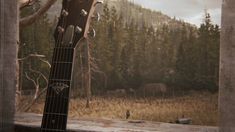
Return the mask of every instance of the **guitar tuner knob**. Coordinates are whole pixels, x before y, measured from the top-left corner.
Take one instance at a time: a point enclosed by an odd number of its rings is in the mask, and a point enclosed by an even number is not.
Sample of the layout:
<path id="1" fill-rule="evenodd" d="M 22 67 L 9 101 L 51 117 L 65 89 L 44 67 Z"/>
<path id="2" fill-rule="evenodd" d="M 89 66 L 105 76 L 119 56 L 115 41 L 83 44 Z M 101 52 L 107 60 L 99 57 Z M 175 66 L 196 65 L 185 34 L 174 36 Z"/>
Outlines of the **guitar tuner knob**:
<path id="1" fill-rule="evenodd" d="M 77 26 L 75 28 L 75 32 L 77 33 L 81 33 L 83 31 L 81 27 Z"/>
<path id="2" fill-rule="evenodd" d="M 88 14 L 86 10 L 82 9 L 81 11 L 81 15 L 84 17 L 88 15 L 86 14 Z"/>
<path id="3" fill-rule="evenodd" d="M 102 0 L 97 0 L 97 3 L 96 1 L 95 6 L 98 4 L 103 4 L 105 2 Z"/>
<path id="4" fill-rule="evenodd" d="M 63 33 L 64 32 L 64 28 L 63 28 L 60 26 L 57 27 L 57 28 L 60 33 Z"/>
<path id="5" fill-rule="evenodd" d="M 92 29 L 88 34 L 92 37 L 94 38 L 96 36 L 96 32 L 95 29 Z"/>
<path id="6" fill-rule="evenodd" d="M 68 16 L 69 13 L 65 10 L 62 10 L 62 15 L 64 16 Z"/>
<path id="7" fill-rule="evenodd" d="M 95 14 L 92 18 L 96 19 L 97 22 L 99 22 L 101 17 L 99 13 L 97 11 L 96 16 Z"/>

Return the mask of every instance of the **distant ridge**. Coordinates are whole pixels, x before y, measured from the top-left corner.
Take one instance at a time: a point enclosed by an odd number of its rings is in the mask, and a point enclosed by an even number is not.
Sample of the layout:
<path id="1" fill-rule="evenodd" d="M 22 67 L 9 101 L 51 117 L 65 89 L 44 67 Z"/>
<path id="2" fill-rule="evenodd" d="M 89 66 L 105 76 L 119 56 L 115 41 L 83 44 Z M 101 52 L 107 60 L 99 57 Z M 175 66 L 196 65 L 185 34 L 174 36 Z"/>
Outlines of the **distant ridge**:
<path id="1" fill-rule="evenodd" d="M 154 28 L 158 28 L 164 25 L 167 25 L 172 28 L 177 27 L 178 27 L 184 23 L 185 24 L 182 20 L 178 20 L 174 18 L 172 18 L 164 14 L 159 11 L 154 11 L 150 9 L 144 8 L 143 7 L 128 0 L 105 0 L 105 3 L 107 3 L 109 8 L 115 7 L 117 9 L 118 13 L 122 15 L 124 19 L 124 22 L 128 22 L 129 23 L 132 21 L 139 24 L 140 25 L 144 23 L 145 25 L 149 26 L 153 26 Z M 61 9 L 61 4 L 62 0 L 58 0 L 50 9 L 47 14 L 48 14 L 49 19 L 52 21 L 56 18 L 54 17 L 58 17 Z M 196 26 L 188 23 L 186 23 L 186 24 L 189 26 Z M 99 10 L 102 14 L 102 9 L 100 8 L 96 9 Z"/>

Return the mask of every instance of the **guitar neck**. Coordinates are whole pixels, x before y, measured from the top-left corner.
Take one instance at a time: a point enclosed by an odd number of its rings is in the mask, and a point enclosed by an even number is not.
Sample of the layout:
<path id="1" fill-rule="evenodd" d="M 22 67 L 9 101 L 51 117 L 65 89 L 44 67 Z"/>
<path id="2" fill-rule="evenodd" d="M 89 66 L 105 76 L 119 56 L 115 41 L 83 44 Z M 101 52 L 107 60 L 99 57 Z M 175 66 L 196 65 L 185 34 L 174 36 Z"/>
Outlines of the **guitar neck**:
<path id="1" fill-rule="evenodd" d="M 41 127 L 41 132 L 61 132 L 66 131 L 67 118 L 68 114 L 69 98 L 69 92 L 71 84 L 72 72 L 73 67 L 74 49 L 77 45 L 81 44 L 82 41 L 88 37 L 89 29 L 89 24 L 93 16 L 94 8 L 97 4 L 102 3 L 101 1 L 93 0 L 63 0 L 62 4 L 62 8 L 59 20 L 54 33 L 55 43 L 56 49 L 55 47 L 52 61 L 52 65 L 49 78 L 49 82 L 47 92 L 43 116 Z"/>
<path id="2" fill-rule="evenodd" d="M 66 129 L 69 101 L 69 94 L 71 83 L 73 64 L 74 52 L 74 48 L 68 48 L 64 47 L 58 48 L 57 46 L 54 50 L 51 69 L 50 72 L 49 81 L 46 98 L 44 109 L 43 118 L 41 126 L 41 132 L 54 132 L 65 131 Z"/>

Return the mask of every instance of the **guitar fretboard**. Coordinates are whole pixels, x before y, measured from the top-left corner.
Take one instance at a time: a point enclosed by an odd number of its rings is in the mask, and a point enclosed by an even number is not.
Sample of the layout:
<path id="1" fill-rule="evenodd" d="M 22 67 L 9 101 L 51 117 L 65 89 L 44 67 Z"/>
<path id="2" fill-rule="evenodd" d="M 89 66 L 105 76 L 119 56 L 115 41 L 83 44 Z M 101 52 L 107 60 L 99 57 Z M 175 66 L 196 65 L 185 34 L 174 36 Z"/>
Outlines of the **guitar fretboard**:
<path id="1" fill-rule="evenodd" d="M 94 11 L 97 4 L 102 3 L 101 1 L 93 0 L 63 0 L 61 12 L 58 23 L 55 30 L 54 34 L 55 42 L 55 47 L 53 55 L 51 71 L 50 72 L 49 81 L 46 98 L 41 128 L 41 132 L 61 132 L 66 131 L 67 118 L 68 114 L 69 96 L 69 92 L 71 84 L 71 76 L 73 67 L 74 49 L 77 46 L 82 43 L 82 41 L 88 37 L 89 29 L 89 24 L 93 15 L 92 15 Z"/>
<path id="2" fill-rule="evenodd" d="M 74 48 L 69 48 L 63 47 L 61 48 L 55 48 L 54 51 L 52 62 L 51 70 L 49 78 L 49 82 L 47 92 L 45 104 L 44 109 L 41 131 L 44 132 L 61 132 L 66 130 L 67 119 L 68 113 L 69 97 L 69 93 L 71 81 L 72 68 L 73 66 Z"/>

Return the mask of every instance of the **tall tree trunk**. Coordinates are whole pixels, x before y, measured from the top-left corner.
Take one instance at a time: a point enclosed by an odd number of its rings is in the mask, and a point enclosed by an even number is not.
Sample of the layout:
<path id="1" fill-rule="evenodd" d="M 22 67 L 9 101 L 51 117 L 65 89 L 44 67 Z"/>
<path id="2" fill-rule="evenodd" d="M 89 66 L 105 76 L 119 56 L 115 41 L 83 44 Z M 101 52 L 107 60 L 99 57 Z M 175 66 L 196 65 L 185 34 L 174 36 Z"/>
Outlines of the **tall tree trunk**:
<path id="1" fill-rule="evenodd" d="M 90 61 L 90 50 L 89 43 L 86 41 L 83 46 L 82 48 L 83 56 L 82 66 L 83 68 L 82 67 L 83 72 L 82 70 L 83 81 L 82 83 L 85 90 L 86 98 L 87 102 L 86 103 L 86 108 L 89 108 L 90 107 L 91 93 L 91 76 Z"/>
<path id="2" fill-rule="evenodd" d="M 17 57 L 16 62 L 16 92 L 15 103 L 16 109 L 19 105 L 19 104 L 21 97 L 20 82 L 20 67 L 18 59 L 19 58 L 18 55 L 19 49 L 19 45 L 18 43 L 16 50 Z M 19 40 L 18 38 L 17 40 Z"/>
<path id="3" fill-rule="evenodd" d="M 7 132 L 12 132 L 13 130 L 13 123 L 15 100 L 14 101 L 15 96 L 16 84 L 16 71 L 17 45 L 18 23 L 17 18 L 18 20 L 18 11 L 17 0 L 1 0 L 0 3 L 0 31 L 1 29 L 0 38 L 0 120 L 0 131 Z"/>
<path id="4" fill-rule="evenodd" d="M 222 13 L 222 24 L 221 35 L 220 60 L 220 81 L 219 88 L 220 86 L 219 107 L 219 118 L 220 132 L 234 132 L 235 130 L 235 123 L 234 125 L 235 119 L 235 47 L 234 49 L 235 43 L 235 1 L 233 0 L 223 0 Z"/>

